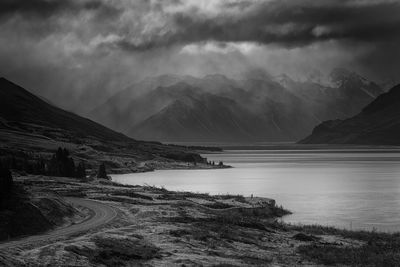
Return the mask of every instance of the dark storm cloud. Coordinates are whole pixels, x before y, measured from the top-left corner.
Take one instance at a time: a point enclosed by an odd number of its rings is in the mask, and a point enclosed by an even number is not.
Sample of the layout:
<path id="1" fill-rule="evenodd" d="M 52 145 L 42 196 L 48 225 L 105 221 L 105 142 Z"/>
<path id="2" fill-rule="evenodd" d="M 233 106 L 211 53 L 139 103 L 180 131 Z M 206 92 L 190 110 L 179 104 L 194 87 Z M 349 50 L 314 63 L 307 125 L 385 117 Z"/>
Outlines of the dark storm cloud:
<path id="1" fill-rule="evenodd" d="M 329 40 L 337 40 L 378 43 L 400 40 L 400 2 L 387 0 L 338 0 L 284 0 L 250 1 L 246 0 L 230 1 L 209 1 L 215 5 L 206 11 L 202 5 L 189 5 L 189 1 L 173 0 L 165 1 L 153 0 L 144 1 L 68 0 L 2 0 L 0 4 L 0 17 L 18 14 L 22 16 L 29 15 L 46 18 L 55 14 L 69 14 L 89 12 L 93 10 L 99 11 L 97 19 L 92 21 L 94 33 L 104 33 L 104 28 L 107 28 L 107 34 L 119 37 L 98 46 L 101 48 L 119 49 L 133 51 L 140 51 L 169 46 L 211 41 L 224 42 L 252 42 L 260 44 L 273 44 L 284 47 L 298 47 Z"/>
<path id="2" fill-rule="evenodd" d="M 325 73 L 332 67 L 343 65 L 372 75 L 397 77 L 399 68 L 400 22 L 400 1 L 395 0 L 94 0 L 0 0 L 0 74 L 21 84 L 57 103 L 75 110 L 89 109 L 117 90 L 148 76 L 170 73 L 202 76 L 211 73 L 226 73 L 233 75 L 254 66 L 277 72 L 289 72 L 301 78 L 307 68 L 323 69 Z"/>
<path id="3" fill-rule="evenodd" d="M 14 15 L 29 16 L 33 16 L 41 18 L 46 18 L 56 14 L 68 12 L 79 12 L 87 10 L 97 10 L 102 9 L 102 11 L 107 12 L 114 10 L 114 8 L 110 6 L 104 5 L 103 1 L 97 0 L 2 0 L 0 3 L 0 17 L 9 17 Z"/>
<path id="4" fill-rule="evenodd" d="M 168 31 L 157 32 L 149 36 L 143 36 L 143 40 L 131 42 L 128 34 L 118 41 L 122 49 L 143 50 L 157 47 L 208 41 L 229 42 L 253 42 L 261 44 L 275 44 L 286 47 L 304 46 L 316 42 L 331 40 L 345 40 L 367 42 L 386 42 L 400 39 L 400 1 L 385 1 L 325 0 L 321 1 L 301 0 L 297 1 L 287 0 L 274 0 L 276 1 L 258 2 L 240 1 L 221 5 L 221 10 L 214 15 L 209 15 L 196 8 L 171 14 Z"/>

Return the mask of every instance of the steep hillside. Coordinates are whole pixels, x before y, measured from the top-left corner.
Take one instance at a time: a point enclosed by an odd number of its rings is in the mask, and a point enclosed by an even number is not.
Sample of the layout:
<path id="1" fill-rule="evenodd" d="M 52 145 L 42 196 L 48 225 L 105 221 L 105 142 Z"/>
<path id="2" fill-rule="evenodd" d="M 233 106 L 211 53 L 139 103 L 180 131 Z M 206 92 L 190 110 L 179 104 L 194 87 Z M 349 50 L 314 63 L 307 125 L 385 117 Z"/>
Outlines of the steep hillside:
<path id="1" fill-rule="evenodd" d="M 49 157 L 60 146 L 68 148 L 72 153 L 73 158 L 77 160 L 84 160 L 90 166 L 94 167 L 101 162 L 105 162 L 109 168 L 120 169 L 119 171 L 143 171 L 155 168 L 169 168 L 175 165 L 188 166 L 183 162 L 194 161 L 200 162 L 204 161 L 199 155 L 189 150 L 185 147 L 164 145 L 157 142 L 147 142 L 135 140 L 92 121 L 56 107 L 46 102 L 19 86 L 1 77 L 0 82 L 0 159 L 13 155 L 24 160 L 31 160 L 37 157 Z"/>
<path id="2" fill-rule="evenodd" d="M 127 141 L 129 138 L 120 133 L 118 133 L 88 119 L 79 116 L 56 107 L 48 103 L 19 86 L 9 81 L 4 78 L 0 78 L 0 116 L 2 120 L 0 127 L 3 128 L 26 130 L 22 124 L 30 124 L 33 129 L 35 125 L 61 129 L 68 132 L 72 132 L 78 135 L 114 141 Z"/>
<path id="3" fill-rule="evenodd" d="M 400 145 L 400 85 L 393 88 L 388 92 L 381 95 L 375 100 L 364 108 L 361 113 L 351 118 L 344 120 L 327 121 L 319 125 L 313 130 L 312 134 L 299 143 L 314 144 L 332 143 L 337 144 L 361 144 L 384 145 Z"/>

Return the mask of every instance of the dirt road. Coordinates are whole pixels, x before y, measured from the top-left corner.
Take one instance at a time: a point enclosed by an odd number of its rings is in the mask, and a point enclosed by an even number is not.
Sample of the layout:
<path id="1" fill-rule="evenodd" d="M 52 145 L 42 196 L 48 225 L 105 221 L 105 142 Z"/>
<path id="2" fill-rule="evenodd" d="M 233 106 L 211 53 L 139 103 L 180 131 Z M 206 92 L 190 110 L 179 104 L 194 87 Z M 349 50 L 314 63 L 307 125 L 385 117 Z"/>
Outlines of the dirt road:
<path id="1" fill-rule="evenodd" d="M 93 211 L 93 215 L 88 219 L 78 224 L 74 224 L 69 226 L 58 228 L 54 230 L 38 235 L 31 236 L 7 242 L 0 243 L 0 250 L 19 246 L 24 245 L 28 245 L 36 242 L 45 241 L 50 241 L 65 236 L 89 230 L 97 227 L 107 223 L 113 220 L 117 215 L 116 210 L 110 206 L 96 201 L 86 199 L 78 198 L 67 198 L 67 200 L 75 205 L 78 205 L 89 209 Z"/>

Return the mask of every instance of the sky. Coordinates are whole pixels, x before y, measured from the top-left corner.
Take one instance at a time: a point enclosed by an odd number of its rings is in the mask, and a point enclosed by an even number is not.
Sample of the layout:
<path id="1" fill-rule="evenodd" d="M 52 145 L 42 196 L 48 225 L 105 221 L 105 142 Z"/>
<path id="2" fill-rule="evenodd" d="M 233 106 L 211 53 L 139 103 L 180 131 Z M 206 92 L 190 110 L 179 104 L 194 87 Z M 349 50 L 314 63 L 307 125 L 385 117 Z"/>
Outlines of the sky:
<path id="1" fill-rule="evenodd" d="M 398 72 L 400 68 L 400 1 L 394 0 L 86 0 L 1 0 L 0 5 L 0 76 L 7 78 L 65 108 L 81 113 L 87 112 L 113 94 L 146 77 L 164 74 L 178 74 L 200 76 L 217 73 L 236 78 L 250 69 L 262 69 L 273 75 L 285 73 L 296 79 L 303 79 L 316 72 L 328 73 L 334 67 L 345 67 L 378 82 L 400 82 Z"/>

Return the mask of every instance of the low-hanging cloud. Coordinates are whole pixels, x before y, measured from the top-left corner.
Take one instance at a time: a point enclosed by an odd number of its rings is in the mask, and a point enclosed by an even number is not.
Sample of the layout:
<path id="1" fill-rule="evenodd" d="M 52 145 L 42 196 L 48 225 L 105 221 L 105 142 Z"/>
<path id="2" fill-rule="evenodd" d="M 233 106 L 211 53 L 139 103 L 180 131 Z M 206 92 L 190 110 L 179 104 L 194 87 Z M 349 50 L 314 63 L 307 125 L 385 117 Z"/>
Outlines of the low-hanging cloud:
<path id="1" fill-rule="evenodd" d="M 166 73 L 201 75 L 216 72 L 233 75 L 248 68 L 261 67 L 271 72 L 289 72 L 294 75 L 303 75 L 309 68 L 326 70 L 337 65 L 353 68 L 374 78 L 397 77 L 400 66 L 400 1 L 394 0 L 179 0 L 2 0 L 0 6 L 0 76 L 5 76 L 66 107 L 81 111 L 84 102 L 88 109 L 102 101 L 111 94 L 144 77 Z"/>

